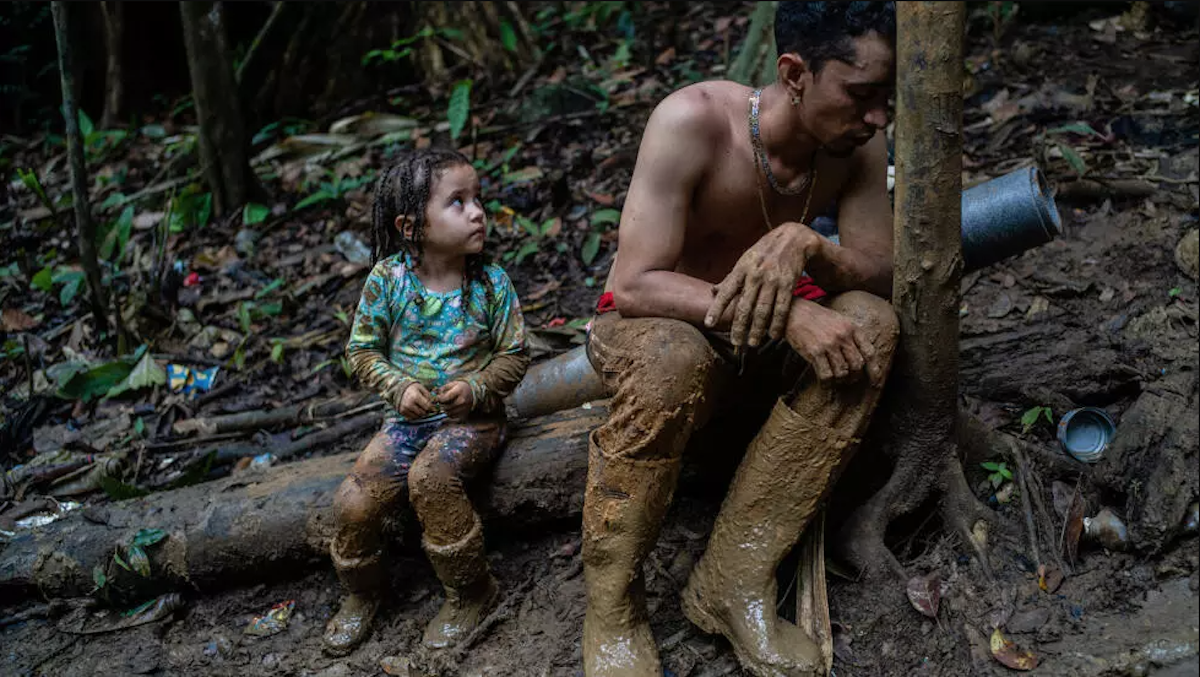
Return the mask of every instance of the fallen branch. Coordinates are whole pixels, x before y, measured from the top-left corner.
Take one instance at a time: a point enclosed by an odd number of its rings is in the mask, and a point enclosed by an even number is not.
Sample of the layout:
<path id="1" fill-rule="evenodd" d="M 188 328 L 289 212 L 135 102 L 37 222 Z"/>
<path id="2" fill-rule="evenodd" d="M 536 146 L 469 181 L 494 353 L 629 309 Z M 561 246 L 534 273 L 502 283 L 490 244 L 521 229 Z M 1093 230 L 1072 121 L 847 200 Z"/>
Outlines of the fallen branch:
<path id="1" fill-rule="evenodd" d="M 282 426 L 293 426 L 312 422 L 337 415 L 363 405 L 368 398 L 363 396 L 350 398 L 340 398 L 319 403 L 298 404 L 271 410 L 259 410 L 206 418 L 194 418 L 176 422 L 173 426 L 173 430 L 176 434 L 183 435 L 198 433 L 204 436 Z M 382 408 L 382 403 L 377 402 L 378 408 Z"/>
<path id="2" fill-rule="evenodd" d="M 1059 184 L 1056 193 L 1056 199 L 1067 201 L 1074 200 L 1101 200 L 1107 198 L 1126 198 L 1143 199 L 1154 195 L 1157 191 L 1157 185 L 1148 181 L 1133 179 L 1097 180 L 1081 179 L 1075 181 Z"/>

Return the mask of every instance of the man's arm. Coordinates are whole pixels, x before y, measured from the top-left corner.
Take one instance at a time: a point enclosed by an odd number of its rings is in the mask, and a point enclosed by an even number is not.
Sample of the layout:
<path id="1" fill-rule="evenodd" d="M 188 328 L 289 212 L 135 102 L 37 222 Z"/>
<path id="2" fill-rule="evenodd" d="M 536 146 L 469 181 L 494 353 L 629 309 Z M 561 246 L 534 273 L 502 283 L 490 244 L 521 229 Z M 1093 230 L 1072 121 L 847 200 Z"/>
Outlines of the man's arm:
<path id="1" fill-rule="evenodd" d="M 683 250 L 687 221 L 693 192 L 713 158 L 722 130 L 709 116 L 704 91 L 684 90 L 665 98 L 651 115 L 643 136 L 619 228 L 618 252 L 611 278 L 611 288 L 618 311 L 625 317 L 666 317 L 701 325 L 712 297 L 712 283 L 674 272 Z"/>
<path id="2" fill-rule="evenodd" d="M 838 201 L 838 222 L 840 246 L 823 239 L 819 251 L 807 262 L 807 269 L 820 286 L 830 292 L 864 290 L 885 298 L 891 297 L 893 264 L 892 253 L 893 229 L 892 212 L 887 191 L 887 156 L 885 135 L 880 133 L 855 154 L 856 161 L 848 184 Z"/>

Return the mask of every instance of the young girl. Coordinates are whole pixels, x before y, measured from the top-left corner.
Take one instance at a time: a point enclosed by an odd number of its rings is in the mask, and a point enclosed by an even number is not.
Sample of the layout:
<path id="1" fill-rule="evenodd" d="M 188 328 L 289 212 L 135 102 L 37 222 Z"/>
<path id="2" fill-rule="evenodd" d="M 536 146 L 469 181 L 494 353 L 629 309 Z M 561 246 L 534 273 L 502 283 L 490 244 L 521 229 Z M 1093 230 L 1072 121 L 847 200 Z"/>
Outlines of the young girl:
<path id="1" fill-rule="evenodd" d="M 494 462 L 506 437 L 503 398 L 519 383 L 528 365 L 523 320 L 515 290 L 503 270 L 482 260 L 486 223 L 477 174 L 464 156 L 451 150 L 415 151 L 384 172 L 377 182 L 373 213 L 373 255 L 376 263 L 364 286 L 346 353 L 357 377 L 391 406 L 389 414 L 335 495 L 336 534 L 331 545 L 331 559 L 349 595 L 327 627 L 323 642 L 329 654 L 346 655 L 365 638 L 378 605 L 385 572 L 382 552 L 384 524 L 400 512 L 406 493 L 423 527 L 423 546 L 446 591 L 446 601 L 424 633 L 427 647 L 448 647 L 472 631 L 497 600 L 498 587 L 488 568 L 479 518 L 462 486 Z"/>

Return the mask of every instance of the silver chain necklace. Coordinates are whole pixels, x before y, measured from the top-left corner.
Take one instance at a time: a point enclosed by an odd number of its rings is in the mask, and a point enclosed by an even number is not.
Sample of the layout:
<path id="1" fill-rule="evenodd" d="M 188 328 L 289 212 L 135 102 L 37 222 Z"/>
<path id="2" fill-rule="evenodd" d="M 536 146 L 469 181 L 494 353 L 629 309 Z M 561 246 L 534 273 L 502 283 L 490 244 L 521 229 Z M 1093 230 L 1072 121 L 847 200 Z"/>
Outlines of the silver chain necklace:
<path id="1" fill-rule="evenodd" d="M 759 108 L 762 89 L 755 89 L 750 98 L 750 111 L 749 122 L 752 144 L 758 163 L 762 168 L 770 186 L 776 193 L 787 196 L 796 196 L 800 194 L 811 185 L 815 169 L 816 150 L 813 152 L 807 177 L 798 187 L 792 188 L 781 186 L 774 175 L 760 138 L 759 119 Z"/>

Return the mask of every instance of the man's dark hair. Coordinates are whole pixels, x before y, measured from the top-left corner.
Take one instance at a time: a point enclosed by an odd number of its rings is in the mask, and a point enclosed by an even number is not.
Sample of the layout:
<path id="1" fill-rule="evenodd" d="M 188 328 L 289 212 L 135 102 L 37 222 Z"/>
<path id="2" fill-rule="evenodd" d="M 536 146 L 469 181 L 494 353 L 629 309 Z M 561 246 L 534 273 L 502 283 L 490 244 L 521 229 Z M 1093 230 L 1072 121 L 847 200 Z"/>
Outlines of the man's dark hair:
<path id="1" fill-rule="evenodd" d="M 895 45 L 895 2 L 823 2 L 785 1 L 778 4 L 774 29 L 776 45 L 779 53 L 798 53 L 803 59 L 815 74 L 830 60 L 851 61 L 855 55 L 852 39 L 874 32 Z"/>

